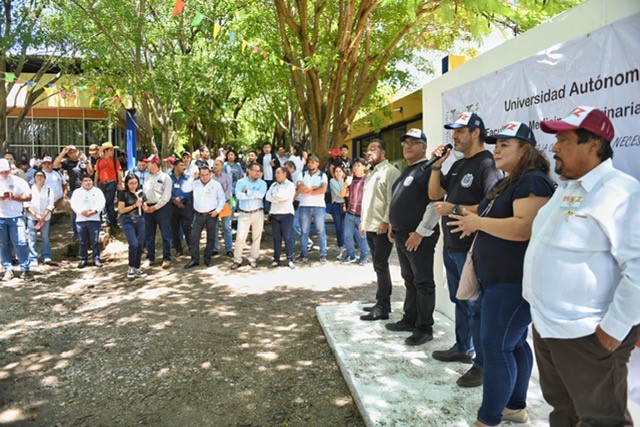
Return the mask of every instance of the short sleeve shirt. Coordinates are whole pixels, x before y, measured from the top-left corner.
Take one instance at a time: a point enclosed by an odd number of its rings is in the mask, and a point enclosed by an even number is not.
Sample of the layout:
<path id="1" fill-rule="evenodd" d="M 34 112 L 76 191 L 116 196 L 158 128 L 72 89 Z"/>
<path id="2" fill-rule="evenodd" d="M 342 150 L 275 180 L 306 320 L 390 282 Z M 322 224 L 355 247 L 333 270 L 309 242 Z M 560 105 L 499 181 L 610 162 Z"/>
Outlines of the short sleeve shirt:
<path id="1" fill-rule="evenodd" d="M 125 207 L 134 206 L 138 199 L 137 195 L 132 193 L 129 191 L 118 191 L 118 202 L 124 202 Z M 138 208 L 132 210 L 121 215 L 135 218 L 140 217 Z"/>
<path id="2" fill-rule="evenodd" d="M 307 172 L 304 173 L 301 179 L 304 186 L 317 188 L 324 184 L 328 184 L 327 175 L 319 170 L 313 175 L 311 175 Z M 313 195 L 307 194 L 299 194 L 300 207 L 326 207 L 324 194 Z"/>
<path id="3" fill-rule="evenodd" d="M 502 172 L 495 167 L 495 163 L 492 153 L 486 150 L 478 153 L 470 158 L 464 158 L 456 161 L 446 175 L 441 177 L 441 186 L 447 193 L 446 199 L 449 203 L 464 205 L 477 205 L 483 198 L 488 196 L 498 180 L 503 176 Z M 443 236 L 445 249 L 455 251 L 466 251 L 472 246 L 473 235 L 462 239 L 455 235 L 451 236 L 450 227 L 446 225 L 451 219 L 445 215 L 442 219 Z"/>
<path id="4" fill-rule="evenodd" d="M 5 180 L 0 180 L 0 194 L 9 193 L 20 196 L 21 195 L 31 195 L 31 189 L 28 183 L 22 178 L 15 176 L 10 176 Z M 0 218 L 13 218 L 22 216 L 24 203 L 14 200 L 4 200 L 0 202 Z"/>
<path id="5" fill-rule="evenodd" d="M 473 258 L 476 275 L 481 283 L 522 283 L 524 255 L 528 245 L 528 241 L 520 242 L 505 240 L 479 231 L 474 245 Z M 554 191 L 554 185 L 548 176 L 538 169 L 535 169 L 527 172 L 515 182 L 508 186 L 496 199 L 488 212 L 484 216 L 492 218 L 508 218 L 513 216 L 513 202 L 518 199 L 528 198 L 531 194 L 540 197 L 551 197 Z M 485 198 L 479 203 L 478 212 L 483 213 L 490 201 Z"/>

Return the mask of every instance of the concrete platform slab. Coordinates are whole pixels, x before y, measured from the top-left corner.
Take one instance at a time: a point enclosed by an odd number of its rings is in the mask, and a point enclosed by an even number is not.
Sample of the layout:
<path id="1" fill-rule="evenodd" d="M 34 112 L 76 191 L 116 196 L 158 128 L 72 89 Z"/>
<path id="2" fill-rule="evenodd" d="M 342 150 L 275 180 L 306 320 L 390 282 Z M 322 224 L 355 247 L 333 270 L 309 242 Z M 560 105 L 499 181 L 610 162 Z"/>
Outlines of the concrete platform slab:
<path id="1" fill-rule="evenodd" d="M 359 320 L 363 304 L 355 302 L 349 305 L 333 306 L 321 306 L 316 309 L 319 321 L 365 422 L 369 426 L 468 426 L 475 420 L 482 396 L 482 387 L 467 389 L 457 387 L 455 380 L 472 366 L 460 363 L 445 363 L 432 359 L 431 351 L 448 349 L 454 342 L 454 322 L 440 313 L 435 313 L 434 341 L 415 347 L 406 346 L 403 342 L 409 332 L 392 332 L 384 329 L 384 323 L 400 320 L 403 306 L 399 303 L 394 305 L 391 319 L 386 321 L 367 322 Z M 549 425 L 547 419 L 550 408 L 543 400 L 538 382 L 531 380 L 528 397 L 528 409 L 531 421 L 524 425 L 540 427 Z"/>

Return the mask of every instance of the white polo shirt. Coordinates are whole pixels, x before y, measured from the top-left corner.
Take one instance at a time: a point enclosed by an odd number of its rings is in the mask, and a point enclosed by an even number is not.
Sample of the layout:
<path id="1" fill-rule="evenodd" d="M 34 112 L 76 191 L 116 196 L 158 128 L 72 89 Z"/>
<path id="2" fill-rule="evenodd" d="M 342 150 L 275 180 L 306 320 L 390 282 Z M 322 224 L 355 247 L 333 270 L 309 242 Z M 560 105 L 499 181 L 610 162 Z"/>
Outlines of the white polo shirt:
<path id="1" fill-rule="evenodd" d="M 594 333 L 598 324 L 607 333 L 621 342 L 633 326 L 640 323 L 640 184 L 634 178 L 615 169 L 609 158 L 580 179 L 562 182 L 549 202 L 539 210 L 533 223 L 532 234 L 524 260 L 523 297 L 530 303 L 533 322 L 541 337 L 567 339 L 583 337 Z"/>
<path id="2" fill-rule="evenodd" d="M 301 178 L 303 185 L 314 188 L 319 188 L 323 184 L 328 184 L 327 175 L 318 169 L 314 175 L 310 175 L 309 172 L 304 172 Z M 315 195 L 299 193 L 299 207 L 326 207 L 324 193 Z"/>

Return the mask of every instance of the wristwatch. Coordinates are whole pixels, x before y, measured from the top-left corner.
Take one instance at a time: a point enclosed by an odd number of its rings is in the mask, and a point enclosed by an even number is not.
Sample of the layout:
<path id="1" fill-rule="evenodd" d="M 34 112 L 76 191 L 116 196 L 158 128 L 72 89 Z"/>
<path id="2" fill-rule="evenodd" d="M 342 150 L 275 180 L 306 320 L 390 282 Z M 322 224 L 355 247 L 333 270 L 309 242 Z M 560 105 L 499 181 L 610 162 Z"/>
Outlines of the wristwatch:
<path id="1" fill-rule="evenodd" d="M 462 210 L 459 204 L 455 204 L 454 208 L 452 209 L 452 213 L 455 215 L 460 215 L 462 212 Z"/>

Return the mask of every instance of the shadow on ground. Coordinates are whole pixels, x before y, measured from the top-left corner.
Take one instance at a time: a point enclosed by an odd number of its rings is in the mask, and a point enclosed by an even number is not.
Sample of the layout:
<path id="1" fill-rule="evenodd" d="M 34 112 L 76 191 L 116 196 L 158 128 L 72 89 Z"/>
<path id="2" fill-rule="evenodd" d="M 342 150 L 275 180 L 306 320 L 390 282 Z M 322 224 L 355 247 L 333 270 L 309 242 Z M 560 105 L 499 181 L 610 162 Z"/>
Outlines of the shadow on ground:
<path id="1" fill-rule="evenodd" d="M 42 267 L 35 282 L 26 283 L 16 279 L 1 284 L 0 297 L 0 425 L 224 425 L 243 426 L 284 425 L 364 425 L 316 319 L 315 307 L 322 304 L 348 303 L 373 296 L 373 273 L 371 266 L 310 263 L 295 270 L 266 268 L 266 258 L 256 271 L 244 266 L 236 272 L 229 271 L 230 259 L 215 257 L 213 267 L 184 270 L 181 265 L 189 260 L 184 256 L 168 270 L 154 268 L 146 280 L 126 281 L 126 244 L 116 240 L 105 250 L 105 268 L 76 270 L 74 258 L 63 259 L 60 267 Z M 61 254 L 68 239 L 68 224 L 63 221 L 54 227 L 55 254 Z"/>

